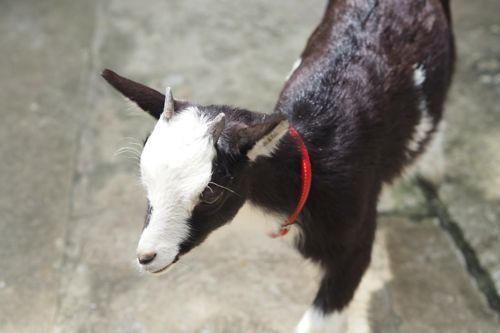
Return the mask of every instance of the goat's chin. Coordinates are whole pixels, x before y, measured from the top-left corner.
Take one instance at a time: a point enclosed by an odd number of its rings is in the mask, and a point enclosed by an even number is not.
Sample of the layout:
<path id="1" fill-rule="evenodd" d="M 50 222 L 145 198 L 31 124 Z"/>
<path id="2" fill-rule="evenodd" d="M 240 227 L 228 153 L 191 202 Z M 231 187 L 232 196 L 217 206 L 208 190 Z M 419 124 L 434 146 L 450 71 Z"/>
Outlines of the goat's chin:
<path id="1" fill-rule="evenodd" d="M 170 270 L 170 269 L 174 264 L 175 263 L 170 263 L 161 268 L 157 268 L 153 269 L 149 267 L 142 265 L 139 264 L 139 270 L 142 272 L 157 276 L 165 274 L 166 272 Z"/>
<path id="2" fill-rule="evenodd" d="M 169 264 L 163 268 L 160 269 L 156 271 L 152 271 L 148 273 L 150 273 L 157 276 L 165 274 L 174 266 L 174 263 L 170 263 L 172 264 Z"/>
<path id="3" fill-rule="evenodd" d="M 144 265 L 138 264 L 139 266 L 140 271 L 143 272 L 149 273 L 153 275 L 161 275 L 165 273 L 170 270 L 179 259 L 180 255 L 177 255 L 172 262 L 169 263 L 162 266 L 162 265 L 155 264 L 157 265 Z"/>

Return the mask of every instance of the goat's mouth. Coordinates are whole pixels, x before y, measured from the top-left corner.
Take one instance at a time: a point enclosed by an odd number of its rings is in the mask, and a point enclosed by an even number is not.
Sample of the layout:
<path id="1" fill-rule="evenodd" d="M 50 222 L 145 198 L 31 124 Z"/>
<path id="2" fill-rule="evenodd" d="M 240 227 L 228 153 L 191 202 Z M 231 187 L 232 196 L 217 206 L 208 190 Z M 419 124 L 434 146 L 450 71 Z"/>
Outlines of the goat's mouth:
<path id="1" fill-rule="evenodd" d="M 172 266 L 179 260 L 180 257 L 179 253 L 172 262 L 164 267 L 158 270 L 152 272 L 150 273 L 157 274 L 161 273 L 165 271 Z"/>

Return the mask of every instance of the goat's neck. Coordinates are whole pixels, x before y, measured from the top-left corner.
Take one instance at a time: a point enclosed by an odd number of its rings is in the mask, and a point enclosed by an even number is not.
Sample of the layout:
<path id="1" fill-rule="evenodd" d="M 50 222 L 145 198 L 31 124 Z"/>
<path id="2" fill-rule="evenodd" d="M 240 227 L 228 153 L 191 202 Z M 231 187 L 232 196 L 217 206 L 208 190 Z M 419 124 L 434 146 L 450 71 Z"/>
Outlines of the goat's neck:
<path id="1" fill-rule="evenodd" d="M 273 157 L 264 158 L 260 158 L 254 163 L 250 169 L 249 186 L 249 200 L 254 204 L 270 211 L 286 215 L 292 213 L 298 202 L 301 190 L 301 156 L 295 146 L 295 142 L 288 136 L 280 146 L 280 149 L 274 153 Z"/>

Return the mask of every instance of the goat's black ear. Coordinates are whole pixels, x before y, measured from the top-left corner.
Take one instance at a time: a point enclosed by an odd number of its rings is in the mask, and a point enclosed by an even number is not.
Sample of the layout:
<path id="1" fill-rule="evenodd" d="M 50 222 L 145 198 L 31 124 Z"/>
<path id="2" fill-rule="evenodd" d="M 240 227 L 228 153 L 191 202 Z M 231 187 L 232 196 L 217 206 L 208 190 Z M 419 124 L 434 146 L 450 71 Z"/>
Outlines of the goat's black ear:
<path id="1" fill-rule="evenodd" d="M 108 69 L 105 69 L 102 73 L 102 77 L 111 85 L 129 99 L 137 104 L 141 108 L 158 120 L 162 113 L 166 96 L 157 91 L 142 84 L 123 77 Z"/>
<path id="2" fill-rule="evenodd" d="M 243 127 L 238 130 L 239 147 L 246 152 L 247 156 L 250 160 L 254 160 L 260 156 L 270 156 L 277 147 L 282 137 L 288 132 L 289 124 L 287 119 L 283 114 L 276 113 L 265 116 L 262 121 L 252 125 Z"/>

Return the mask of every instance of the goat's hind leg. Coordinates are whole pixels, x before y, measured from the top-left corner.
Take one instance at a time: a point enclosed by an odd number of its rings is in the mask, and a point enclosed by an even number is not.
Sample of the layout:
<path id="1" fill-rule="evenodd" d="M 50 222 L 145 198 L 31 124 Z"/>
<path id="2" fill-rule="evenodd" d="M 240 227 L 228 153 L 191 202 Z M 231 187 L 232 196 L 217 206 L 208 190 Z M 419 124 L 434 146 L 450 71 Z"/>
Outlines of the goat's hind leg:
<path id="1" fill-rule="evenodd" d="M 371 244 L 369 246 L 344 255 L 334 261 L 321 263 L 323 268 L 323 277 L 315 299 L 312 306 L 304 315 L 296 329 L 296 333 L 338 333 L 347 331 L 347 307 L 352 299 L 364 273 L 369 265 L 371 254 Z"/>

